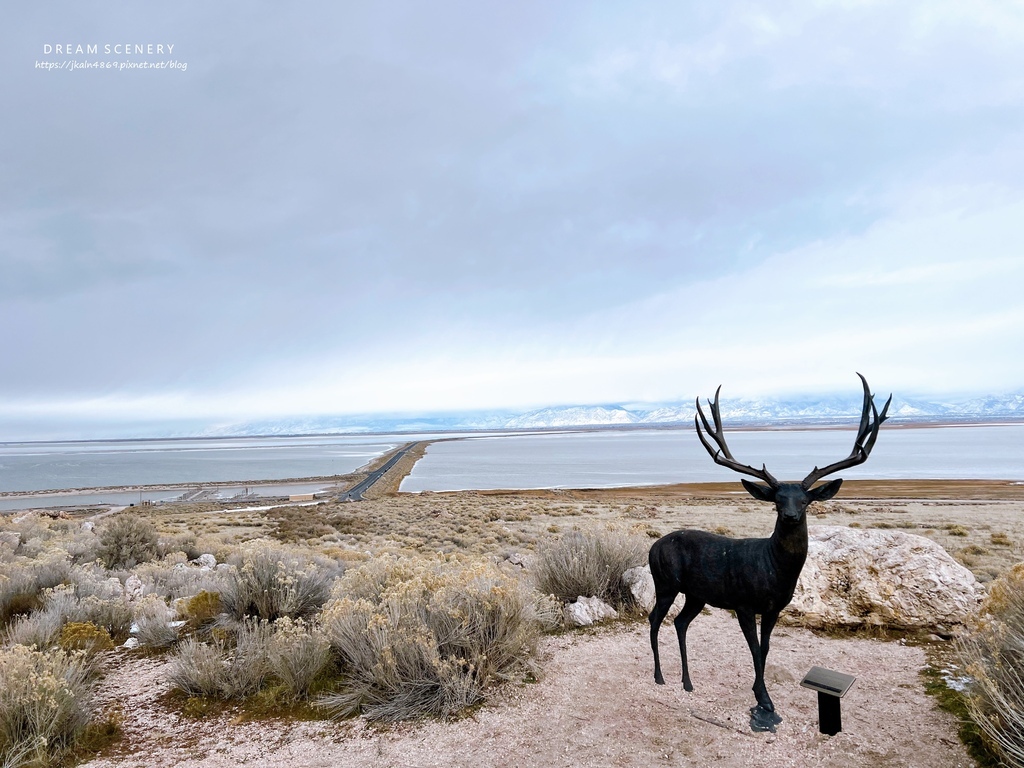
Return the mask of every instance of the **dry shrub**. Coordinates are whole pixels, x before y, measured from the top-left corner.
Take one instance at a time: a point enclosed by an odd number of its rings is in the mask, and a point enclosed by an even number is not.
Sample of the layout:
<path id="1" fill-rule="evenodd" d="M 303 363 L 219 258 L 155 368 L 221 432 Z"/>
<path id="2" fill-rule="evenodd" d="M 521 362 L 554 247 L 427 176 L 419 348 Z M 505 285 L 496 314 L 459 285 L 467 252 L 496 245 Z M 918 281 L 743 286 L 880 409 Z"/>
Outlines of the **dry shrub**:
<path id="1" fill-rule="evenodd" d="M 597 597 L 619 608 L 629 603 L 629 594 L 622 582 L 623 572 L 645 563 L 649 546 L 644 538 L 615 531 L 591 530 L 568 532 L 555 542 L 543 546 L 538 553 L 534 573 L 538 589 L 544 593 L 553 595 L 562 602 L 571 602 L 581 597 Z"/>
<path id="2" fill-rule="evenodd" d="M 25 614 L 42 607 L 44 590 L 58 586 L 68 578 L 70 567 L 65 556 L 59 555 L 45 558 L 24 564 L 5 564 L 4 574 L 0 576 L 0 627 L 6 624 L 14 617 Z"/>
<path id="3" fill-rule="evenodd" d="M 186 601 L 182 614 L 193 627 L 198 628 L 211 624 L 221 612 L 222 608 L 220 593 L 203 590 Z"/>
<path id="4" fill-rule="evenodd" d="M 233 638 L 222 636 L 211 643 L 204 643 L 192 638 L 185 640 L 175 651 L 169 678 L 172 685 L 189 695 L 220 699 L 241 699 L 254 694 L 262 688 L 271 671 L 269 652 L 271 629 L 267 622 L 247 621 L 239 625 Z"/>
<path id="5" fill-rule="evenodd" d="M 514 576 L 491 564 L 441 555 L 430 558 L 405 559 L 382 557 L 344 574 L 337 591 L 342 596 L 325 606 L 322 624 L 341 665 L 342 677 L 339 690 L 320 699 L 319 704 L 338 717 L 361 712 L 370 719 L 394 721 L 427 715 L 448 716 L 482 699 L 488 687 L 525 671 L 538 636 L 548 617 L 549 604 Z"/>
<path id="6" fill-rule="evenodd" d="M 198 547 L 195 534 L 188 532 L 159 537 L 156 548 L 156 553 L 160 558 L 164 558 L 173 553 L 182 553 L 186 560 L 192 560 L 204 553 Z"/>
<path id="7" fill-rule="evenodd" d="M 29 764 L 48 765 L 69 753 L 85 730 L 89 720 L 89 673 L 83 654 L 68 654 L 61 650 L 42 652 L 18 645 L 0 651 L 0 764 L 13 766 Z"/>
<path id="8" fill-rule="evenodd" d="M 991 543 L 997 546 L 1010 546 L 1014 543 L 1005 532 L 993 532 L 990 537 Z"/>
<path id="9" fill-rule="evenodd" d="M 128 635 L 133 619 L 132 609 L 125 599 L 121 598 L 103 599 L 93 594 L 80 600 L 78 607 L 74 614 L 74 620 L 81 622 L 90 622 L 104 628 L 113 639 L 124 639 Z"/>
<path id="10" fill-rule="evenodd" d="M 319 565 L 308 558 L 280 547 L 261 544 L 242 552 L 233 572 L 229 574 L 220 593 L 223 609 L 234 619 L 256 618 L 271 622 L 281 617 L 304 618 L 314 615 L 327 601 L 336 573 L 325 565 Z"/>
<path id="11" fill-rule="evenodd" d="M 302 620 L 283 618 L 274 623 L 274 631 L 269 643 L 268 658 L 272 674 L 284 687 L 293 700 L 307 699 L 311 688 L 327 669 L 331 661 L 331 645 L 320 627 L 306 625 Z"/>
<path id="12" fill-rule="evenodd" d="M 967 694 L 967 705 L 972 719 L 1009 766 L 1024 766 L 1024 562 L 1015 566 L 1003 577 L 992 583 L 989 595 L 982 608 L 981 616 L 973 632 L 958 642 L 958 650 L 962 664 L 972 678 Z"/>
<path id="13" fill-rule="evenodd" d="M 321 509 L 324 505 L 298 507 L 286 506 L 273 508 L 266 513 L 268 520 L 276 524 L 273 536 L 282 542 L 293 543 L 315 539 L 337 533 L 336 529 L 327 522 L 325 513 Z"/>
<path id="14" fill-rule="evenodd" d="M 99 558 L 108 569 L 123 568 L 132 568 L 139 564 L 155 559 L 157 555 L 158 539 L 156 530 L 148 521 L 131 514 L 122 514 L 113 518 L 99 533 L 100 545 L 97 553 Z"/>
<path id="15" fill-rule="evenodd" d="M 154 648 L 166 648 L 175 644 L 178 639 L 178 629 L 170 625 L 175 615 L 158 595 L 146 595 L 135 605 L 134 617 L 137 628 L 136 636 L 141 644 Z"/>
<path id="16" fill-rule="evenodd" d="M 215 570 L 206 570 L 180 562 L 175 562 L 175 554 L 162 561 L 146 563 L 133 569 L 134 574 L 140 578 L 146 587 L 145 592 L 159 595 L 168 600 L 190 597 L 202 591 L 219 592 L 229 577 L 222 572 Z M 183 559 L 179 552 L 178 557 Z"/>
<path id="17" fill-rule="evenodd" d="M 91 622 L 69 622 L 61 629 L 57 644 L 66 652 L 80 651 L 90 654 L 114 648 L 110 634 L 106 629 Z"/>
<path id="18" fill-rule="evenodd" d="M 59 634 L 65 623 L 79 615 L 79 602 L 70 587 L 64 585 L 45 590 L 41 598 L 42 607 L 27 615 L 19 616 L 7 627 L 4 638 L 7 645 L 16 645 L 33 646 L 40 650 L 47 648 L 56 643 Z"/>

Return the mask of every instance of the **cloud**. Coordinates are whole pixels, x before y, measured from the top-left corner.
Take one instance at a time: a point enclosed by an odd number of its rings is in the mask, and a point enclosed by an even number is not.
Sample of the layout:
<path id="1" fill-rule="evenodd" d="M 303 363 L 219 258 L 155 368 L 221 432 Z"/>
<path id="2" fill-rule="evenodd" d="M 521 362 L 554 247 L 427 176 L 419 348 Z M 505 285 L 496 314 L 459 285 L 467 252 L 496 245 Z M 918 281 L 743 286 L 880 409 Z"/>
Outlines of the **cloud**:
<path id="1" fill-rule="evenodd" d="M 907 387 L 937 387 L 951 356 L 961 361 L 949 385 L 980 390 L 1021 385 L 1022 371 L 992 351 L 1020 331 L 1010 287 L 1019 276 L 1023 158 L 1024 13 L 1004 4 L 911 3 L 907 4 L 791 2 L 773 6 L 587 5 L 439 3 L 358 6 L 309 2 L 298 11 L 266 3 L 148 5 L 76 2 L 31 8 L 0 30 L 0 92 L 9 116 L 0 127 L 0 321 L 5 329 L 0 397 L 14 408 L 48 402 L 63 412 L 193 414 L 385 410 L 669 398 L 728 378 L 747 391 L 848 386 L 849 358 L 859 356 Z M 172 42 L 187 72 L 44 72 L 33 68 L 46 42 Z"/>

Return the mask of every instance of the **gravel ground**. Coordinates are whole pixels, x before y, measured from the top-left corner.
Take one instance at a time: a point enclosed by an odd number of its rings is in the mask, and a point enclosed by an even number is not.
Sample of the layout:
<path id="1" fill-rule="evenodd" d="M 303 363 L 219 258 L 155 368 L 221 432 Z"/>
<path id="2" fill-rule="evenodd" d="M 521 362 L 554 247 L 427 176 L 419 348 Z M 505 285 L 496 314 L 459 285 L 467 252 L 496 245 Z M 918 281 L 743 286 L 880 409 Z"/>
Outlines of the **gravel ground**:
<path id="1" fill-rule="evenodd" d="M 791 626 L 776 629 L 767 677 L 770 692 L 783 719 L 775 734 L 749 731 L 752 673 L 750 657 L 735 619 L 717 610 L 694 621 L 688 636 L 694 692 L 687 694 L 677 682 L 680 668 L 674 633 L 668 625 L 661 635 L 667 686 L 654 685 L 646 623 L 616 624 L 594 631 L 546 637 L 541 648 L 543 678 L 536 684 L 505 686 L 489 704 L 454 722 L 428 721 L 380 728 L 358 719 L 334 723 L 315 722 L 245 721 L 229 713 L 199 721 L 179 717 L 161 703 L 165 661 L 140 657 L 121 665 L 102 683 L 100 704 L 120 702 L 125 715 L 125 737 L 114 753 L 84 763 L 91 768 L 181 766 L 211 768 L 240 765 L 310 768 L 322 766 L 546 766 L 844 766 L 924 766 L 935 768 L 974 765 L 956 737 L 956 723 L 924 693 L 919 671 L 925 663 L 925 650 L 893 641 L 823 637 Z M 854 675 L 858 680 L 842 702 L 844 730 L 832 738 L 817 732 L 816 694 L 798 685 L 804 673 L 816 664 Z"/>

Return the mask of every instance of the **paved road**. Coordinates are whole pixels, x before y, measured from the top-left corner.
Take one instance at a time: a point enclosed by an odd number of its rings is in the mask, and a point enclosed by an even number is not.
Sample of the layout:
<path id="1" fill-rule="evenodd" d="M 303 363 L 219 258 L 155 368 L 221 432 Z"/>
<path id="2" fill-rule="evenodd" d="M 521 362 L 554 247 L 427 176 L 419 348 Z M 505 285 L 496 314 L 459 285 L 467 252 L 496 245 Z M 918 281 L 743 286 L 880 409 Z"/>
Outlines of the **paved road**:
<path id="1" fill-rule="evenodd" d="M 397 451 L 385 464 L 378 469 L 372 472 L 362 481 L 350 489 L 341 493 L 338 498 L 338 501 L 359 501 L 363 500 L 362 494 L 366 491 L 385 474 L 412 449 L 418 445 L 418 442 L 414 442 Z"/>

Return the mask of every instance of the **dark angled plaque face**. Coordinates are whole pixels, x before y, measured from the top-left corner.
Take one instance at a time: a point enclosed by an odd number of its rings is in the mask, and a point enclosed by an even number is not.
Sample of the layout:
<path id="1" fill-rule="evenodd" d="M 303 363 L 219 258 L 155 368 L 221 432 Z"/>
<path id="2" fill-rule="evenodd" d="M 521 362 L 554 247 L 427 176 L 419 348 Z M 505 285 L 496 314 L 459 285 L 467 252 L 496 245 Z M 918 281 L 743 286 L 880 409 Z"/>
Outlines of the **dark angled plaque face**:
<path id="1" fill-rule="evenodd" d="M 845 695 L 856 679 L 852 676 L 816 666 L 815 665 L 805 676 L 799 685 L 840 698 Z"/>

